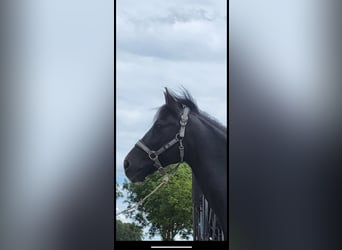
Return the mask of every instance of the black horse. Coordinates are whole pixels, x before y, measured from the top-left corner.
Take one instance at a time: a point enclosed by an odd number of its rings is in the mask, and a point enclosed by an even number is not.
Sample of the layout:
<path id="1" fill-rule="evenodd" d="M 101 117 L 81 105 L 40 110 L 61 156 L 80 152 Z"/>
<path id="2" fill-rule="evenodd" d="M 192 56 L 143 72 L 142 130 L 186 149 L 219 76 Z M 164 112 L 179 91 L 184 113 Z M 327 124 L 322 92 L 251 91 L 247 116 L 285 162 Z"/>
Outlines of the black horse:
<path id="1" fill-rule="evenodd" d="M 165 93 L 165 104 L 158 111 L 155 121 L 152 127 L 128 154 L 124 161 L 125 172 L 128 178 L 133 182 L 143 181 L 146 177 L 162 167 L 170 164 L 179 162 L 183 160 L 189 164 L 199 185 L 210 205 L 218 217 L 224 232 L 224 238 L 227 239 L 227 137 L 226 128 L 199 110 L 190 94 L 185 89 L 182 96 L 178 96 L 166 89 Z M 178 149 L 175 144 L 179 144 Z"/>

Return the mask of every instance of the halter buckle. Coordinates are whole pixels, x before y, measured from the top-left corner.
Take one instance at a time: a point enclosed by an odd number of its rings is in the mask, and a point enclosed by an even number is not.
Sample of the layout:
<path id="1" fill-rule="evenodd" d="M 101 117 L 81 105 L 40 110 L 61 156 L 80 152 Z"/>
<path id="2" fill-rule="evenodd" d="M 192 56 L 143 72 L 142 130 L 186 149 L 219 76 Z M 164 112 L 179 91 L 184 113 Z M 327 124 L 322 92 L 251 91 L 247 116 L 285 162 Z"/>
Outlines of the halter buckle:
<path id="1" fill-rule="evenodd" d="M 179 134 L 181 133 L 177 133 L 175 137 L 178 141 L 180 141 L 184 138 Z"/>
<path id="2" fill-rule="evenodd" d="M 155 151 L 150 151 L 148 154 L 149 158 L 154 161 L 155 160 L 159 157 L 158 156 Z"/>
<path id="3" fill-rule="evenodd" d="M 180 139 L 179 142 L 180 146 L 179 144 L 179 149 L 183 150 L 184 148 L 184 146 L 182 142 L 183 139 Z"/>

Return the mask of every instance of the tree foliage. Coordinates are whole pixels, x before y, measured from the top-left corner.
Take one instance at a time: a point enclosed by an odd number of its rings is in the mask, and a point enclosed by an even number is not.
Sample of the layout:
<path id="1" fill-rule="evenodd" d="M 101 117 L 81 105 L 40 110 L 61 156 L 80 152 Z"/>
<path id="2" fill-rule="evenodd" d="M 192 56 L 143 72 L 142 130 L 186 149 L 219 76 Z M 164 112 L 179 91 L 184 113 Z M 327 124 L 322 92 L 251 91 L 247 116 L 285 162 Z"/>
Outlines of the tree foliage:
<path id="1" fill-rule="evenodd" d="M 141 241 L 143 236 L 143 232 L 141 227 L 133 223 L 125 223 L 119 220 L 116 220 L 116 233 L 115 231 L 116 236 L 116 240 L 121 241 Z M 119 190 L 120 185 L 116 184 L 116 199 L 123 197 L 123 193 Z"/>
<path id="2" fill-rule="evenodd" d="M 142 239 L 143 233 L 142 228 L 134 224 L 130 223 L 124 223 L 119 220 L 116 220 L 116 240 L 119 241 L 141 241 Z"/>
<path id="3" fill-rule="evenodd" d="M 152 237 L 158 234 L 162 237 L 162 240 L 174 240 L 174 238 L 178 233 L 183 239 L 187 239 L 192 232 L 192 175 L 190 167 L 184 163 L 179 166 L 176 172 L 174 172 L 176 165 L 171 165 L 165 168 L 166 171 L 169 177 L 169 182 L 161 187 L 158 191 L 148 198 L 142 205 L 137 208 L 137 213 L 132 212 L 128 213 L 129 216 L 137 221 L 142 227 L 149 227 L 149 236 Z M 157 172 L 146 178 L 144 182 L 136 184 L 125 182 L 123 188 L 128 191 L 128 196 L 126 202 L 130 205 L 127 207 L 131 207 L 145 197 L 161 183 L 161 176 L 159 172 Z"/>
<path id="4" fill-rule="evenodd" d="M 123 193 L 119 190 L 119 184 L 116 184 L 116 199 L 121 198 L 119 197 L 123 197 Z"/>

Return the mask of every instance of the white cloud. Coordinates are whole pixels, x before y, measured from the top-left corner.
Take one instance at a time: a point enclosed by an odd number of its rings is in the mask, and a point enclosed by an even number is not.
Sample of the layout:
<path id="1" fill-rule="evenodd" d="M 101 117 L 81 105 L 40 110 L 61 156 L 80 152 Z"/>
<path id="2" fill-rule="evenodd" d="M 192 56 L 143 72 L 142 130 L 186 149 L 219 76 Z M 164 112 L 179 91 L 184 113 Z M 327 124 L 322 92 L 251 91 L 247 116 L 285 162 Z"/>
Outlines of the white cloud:
<path id="1" fill-rule="evenodd" d="M 202 6 L 194 4 L 189 4 L 185 1 L 178 6 L 170 6 L 164 2 L 157 10 L 155 7 L 150 8 L 138 4 L 133 8 L 129 8 L 126 6 L 119 7 L 117 21 L 117 36 L 118 38 L 117 45 L 119 49 L 124 51 L 142 56 L 162 58 L 168 60 L 192 60 L 196 61 L 200 60 L 209 61 L 207 60 L 221 61 L 226 59 L 226 16 L 219 14 L 221 10 L 215 9 L 211 5 Z M 139 9 L 139 15 L 136 13 Z M 152 5 L 146 4 L 151 7 Z"/>

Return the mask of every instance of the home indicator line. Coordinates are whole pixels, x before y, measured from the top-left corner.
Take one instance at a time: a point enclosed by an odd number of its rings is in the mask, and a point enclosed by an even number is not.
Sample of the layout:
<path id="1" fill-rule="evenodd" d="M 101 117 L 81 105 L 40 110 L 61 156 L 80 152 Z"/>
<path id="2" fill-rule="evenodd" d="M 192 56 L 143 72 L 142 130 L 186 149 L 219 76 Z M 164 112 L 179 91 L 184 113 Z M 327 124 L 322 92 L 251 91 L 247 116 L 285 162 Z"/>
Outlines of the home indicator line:
<path id="1" fill-rule="evenodd" d="M 151 248 L 192 248 L 192 246 L 151 246 Z"/>

